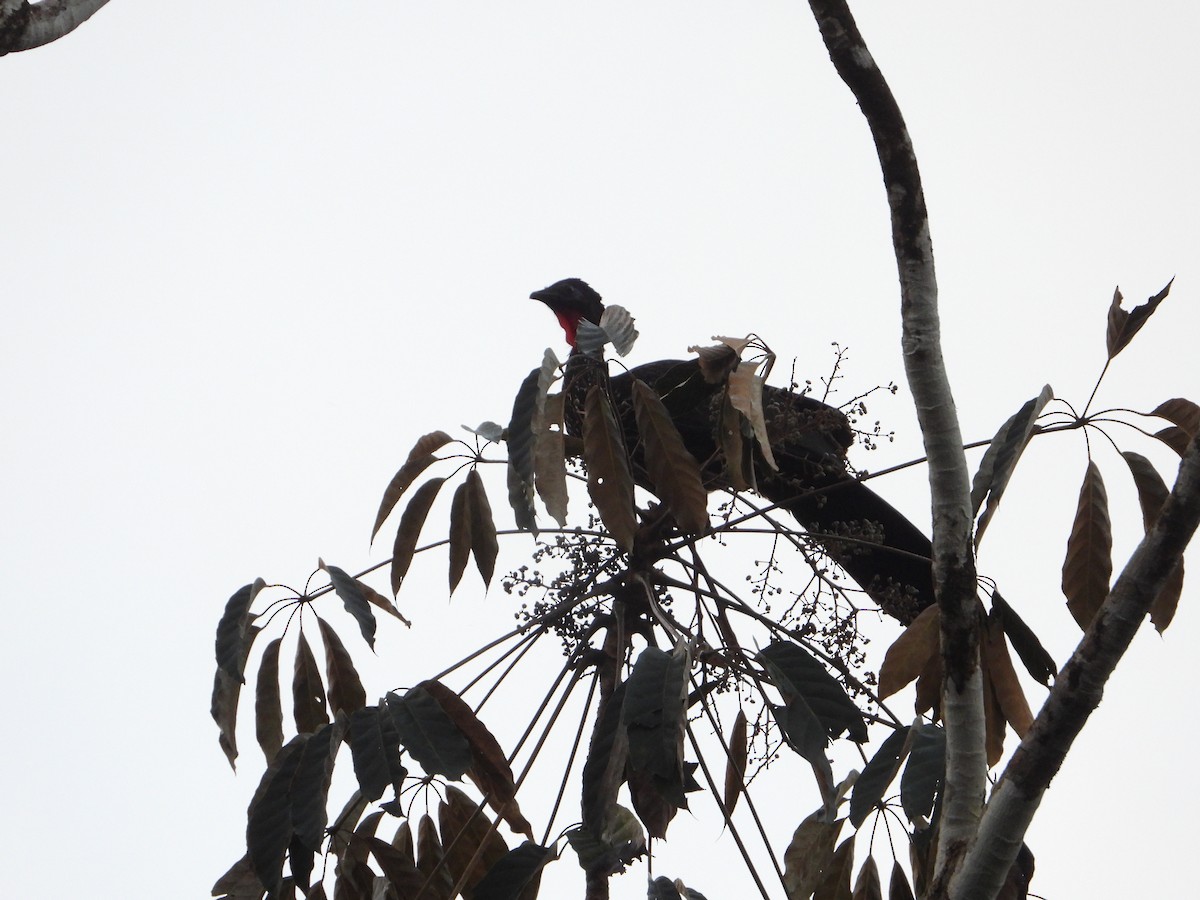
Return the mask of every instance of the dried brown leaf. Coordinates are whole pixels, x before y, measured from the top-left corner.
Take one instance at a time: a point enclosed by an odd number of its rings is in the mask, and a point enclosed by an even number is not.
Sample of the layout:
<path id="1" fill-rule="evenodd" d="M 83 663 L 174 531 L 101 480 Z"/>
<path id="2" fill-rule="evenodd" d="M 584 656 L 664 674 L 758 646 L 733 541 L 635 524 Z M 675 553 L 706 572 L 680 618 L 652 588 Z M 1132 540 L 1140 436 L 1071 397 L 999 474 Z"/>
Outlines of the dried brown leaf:
<path id="1" fill-rule="evenodd" d="M 470 554 L 472 537 L 471 532 L 473 514 L 471 508 L 471 494 L 465 481 L 456 489 L 452 502 L 450 513 L 449 538 L 449 587 L 451 594 L 458 585 L 465 570 Z"/>
<path id="2" fill-rule="evenodd" d="M 772 470 L 779 470 L 771 448 L 765 421 L 762 399 L 764 380 L 756 374 L 758 363 L 744 362 L 728 376 L 728 395 L 731 403 L 746 419 L 749 423 L 765 460 Z"/>
<path id="3" fill-rule="evenodd" d="M 753 489 L 755 485 L 752 455 L 747 452 L 750 446 L 744 438 L 742 431 L 743 416 L 735 408 L 726 393 L 722 400 L 722 408 L 719 429 L 719 441 L 727 478 L 732 489 L 737 490 Z"/>
<path id="4" fill-rule="evenodd" d="M 1147 302 L 1127 312 L 1121 307 L 1122 296 L 1118 287 L 1115 291 L 1109 310 L 1106 338 L 1108 358 L 1113 359 L 1133 338 L 1167 295 L 1173 282 L 1173 279 L 1157 294 L 1149 298 Z"/>
<path id="5" fill-rule="evenodd" d="M 499 549 L 497 533 L 490 504 L 481 478 L 477 469 L 473 469 L 468 473 L 466 484 L 469 494 L 469 507 L 471 511 L 471 547 L 477 567 L 486 587 L 490 585 L 494 572 Z"/>
<path id="6" fill-rule="evenodd" d="M 366 697 L 365 690 L 349 653 L 335 631 L 321 618 L 317 617 L 318 624 L 325 650 L 326 672 L 329 687 L 328 698 L 331 710 L 336 715 L 340 710 L 348 715 L 356 710 L 366 706 Z"/>
<path id="7" fill-rule="evenodd" d="M 300 633 L 294 667 L 292 688 L 293 696 L 293 715 L 298 734 L 314 733 L 330 721 L 327 711 L 325 694 L 316 660 L 303 633 Z"/>
<path id="8" fill-rule="evenodd" d="M 1023 739 L 1032 724 L 1033 716 L 1014 668 L 1006 645 L 1003 624 L 999 617 L 994 614 L 988 620 L 983 636 L 982 649 L 986 670 L 991 680 L 991 686 L 1003 715 L 1019 738 Z"/>
<path id="9" fill-rule="evenodd" d="M 385 490 L 371 534 L 372 540 L 401 497 L 419 474 L 438 459 L 432 454 L 452 440 L 451 436 L 440 430 L 425 434 L 416 442 L 403 466 L 397 472 Z"/>
<path id="10" fill-rule="evenodd" d="M 408 504 L 401 519 L 394 545 L 390 576 L 393 595 L 397 594 L 411 564 L 419 536 L 429 511 L 440 488 L 446 479 L 440 477 L 431 479 L 422 484 Z"/>
<path id="11" fill-rule="evenodd" d="M 1062 575 L 1062 589 L 1073 617 L 1083 630 L 1087 629 L 1108 594 L 1112 569 L 1111 553 L 1112 535 L 1105 487 L 1098 467 L 1090 460 L 1080 491 L 1076 515 L 1067 548 Z"/>
<path id="12" fill-rule="evenodd" d="M 1156 521 L 1169 495 L 1169 488 L 1147 458 L 1132 452 L 1125 452 L 1121 454 L 1129 467 L 1135 483 L 1143 516 L 1144 530 L 1148 533 Z M 1182 557 L 1162 589 L 1152 603 L 1150 610 L 1151 621 L 1161 634 L 1173 619 L 1182 590 L 1184 575 L 1184 563 Z"/>
<path id="13" fill-rule="evenodd" d="M 832 862 L 835 844 L 845 819 L 839 819 L 833 822 L 822 821 L 819 812 L 810 815 L 798 826 L 784 855 L 785 869 L 783 879 L 787 900 L 807 900 L 820 883 L 822 871 Z"/>
<path id="14" fill-rule="evenodd" d="M 938 655 L 940 634 L 938 606 L 932 605 L 923 610 L 906 628 L 887 650 L 879 672 L 879 694 L 881 699 L 887 698 L 918 678 L 926 668 L 931 657 Z"/>
<path id="15" fill-rule="evenodd" d="M 268 644 L 260 661 L 256 686 L 255 710 L 256 720 L 256 738 L 264 754 L 268 766 L 283 745 L 281 693 L 279 679 L 279 657 L 282 638 L 277 638 Z"/>
<path id="16" fill-rule="evenodd" d="M 855 884 L 853 894 L 853 900 L 882 900 L 882 888 L 877 866 L 872 856 L 868 856 L 861 869 Z"/>
<path id="17" fill-rule="evenodd" d="M 985 725 L 985 749 L 988 768 L 994 767 L 1002 757 L 1005 733 L 1005 719 L 996 695 L 989 669 L 985 663 L 982 667 L 982 689 Z"/>
<path id="18" fill-rule="evenodd" d="M 726 818 L 731 815 L 744 788 L 749 746 L 747 730 L 747 718 L 743 709 L 739 708 L 730 733 L 729 742 L 729 754 L 727 762 L 724 785 L 724 807 Z"/>
<path id="19" fill-rule="evenodd" d="M 238 754 L 236 743 L 236 718 L 242 680 L 240 676 L 236 678 L 223 668 L 218 667 L 215 676 L 210 712 L 219 729 L 219 745 L 226 756 L 232 768 L 236 769 L 235 761 Z M 261 630 L 259 626 L 248 625 L 242 647 L 243 656 L 237 663 L 238 673 L 244 671 L 246 658 L 255 637 Z"/>
<path id="20" fill-rule="evenodd" d="M 670 415 L 654 390 L 640 380 L 634 379 L 632 389 L 635 418 L 643 446 L 645 464 L 655 492 L 670 511 L 681 531 L 699 536 L 708 530 L 707 493 L 704 486 L 699 464 L 688 450 Z"/>
<path id="21" fill-rule="evenodd" d="M 727 343 L 709 346 L 690 346 L 688 350 L 697 354 L 699 368 L 703 378 L 709 384 L 721 384 L 725 382 L 729 375 L 737 366 L 739 362 L 740 348 L 734 347 Z"/>
<path id="22" fill-rule="evenodd" d="M 939 711 L 944 673 L 940 651 L 931 654 L 925 667 L 916 681 L 915 692 L 914 710 L 917 715 L 922 715 L 930 710 Z"/>
<path id="23" fill-rule="evenodd" d="M 824 870 L 819 884 L 813 895 L 813 900 L 852 900 L 851 879 L 853 868 L 853 858 L 854 836 L 853 834 L 842 841 Z"/>
<path id="24" fill-rule="evenodd" d="M 566 469 L 565 434 L 563 423 L 564 398 L 561 393 L 547 396 L 543 412 L 543 426 L 535 435 L 534 462 L 536 490 L 546 507 L 547 512 L 561 527 L 565 527 L 568 504 Z"/>
<path id="25" fill-rule="evenodd" d="M 603 522 L 618 545 L 627 551 L 632 550 L 635 526 L 633 482 L 621 432 L 606 393 L 600 385 L 593 385 L 586 395 L 583 428 L 584 454 L 588 475 L 588 491 Z"/>

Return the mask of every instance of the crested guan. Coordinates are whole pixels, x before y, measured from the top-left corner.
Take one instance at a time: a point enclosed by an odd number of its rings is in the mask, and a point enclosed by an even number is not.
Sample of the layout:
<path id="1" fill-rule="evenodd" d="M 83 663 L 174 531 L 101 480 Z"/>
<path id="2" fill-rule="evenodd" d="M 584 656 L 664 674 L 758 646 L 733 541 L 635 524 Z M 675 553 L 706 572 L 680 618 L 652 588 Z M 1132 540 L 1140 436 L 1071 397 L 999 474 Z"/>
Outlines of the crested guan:
<path id="1" fill-rule="evenodd" d="M 826 552 L 888 613 L 905 625 L 934 600 L 930 540 L 899 511 L 847 471 L 846 452 L 854 437 L 847 417 L 839 410 L 807 396 L 771 386 L 763 386 L 763 406 L 768 436 L 778 469 L 773 471 L 759 452 L 754 454 L 755 491 L 771 502 L 788 510 Z M 575 345 L 581 319 L 599 325 L 605 307 L 599 294 L 580 279 L 570 278 L 530 294 L 554 311 L 572 349 L 565 372 L 565 425 L 569 434 L 580 435 L 584 397 L 592 384 L 607 382 L 610 399 L 634 456 L 634 479 L 645 486 L 645 474 L 638 464 L 637 435 L 632 402 L 633 379 L 642 380 L 659 394 L 691 454 L 700 464 L 709 491 L 732 486 L 718 439 L 724 384 L 707 379 L 698 360 L 659 360 L 610 377 L 604 361 L 583 353 Z"/>

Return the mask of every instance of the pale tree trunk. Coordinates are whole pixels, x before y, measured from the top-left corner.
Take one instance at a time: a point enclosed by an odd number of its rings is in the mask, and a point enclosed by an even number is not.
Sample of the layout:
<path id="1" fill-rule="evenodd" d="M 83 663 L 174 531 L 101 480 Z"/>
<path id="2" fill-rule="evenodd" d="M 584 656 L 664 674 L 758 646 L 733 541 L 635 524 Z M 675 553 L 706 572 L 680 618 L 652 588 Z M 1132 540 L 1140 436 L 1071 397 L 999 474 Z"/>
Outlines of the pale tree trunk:
<path id="1" fill-rule="evenodd" d="M 941 350 L 936 279 L 928 216 L 916 156 L 901 112 L 883 76 L 869 52 L 844 0 L 809 0 L 834 66 L 856 97 L 871 130 L 878 153 L 891 212 L 892 234 L 900 281 L 903 359 L 928 458 L 933 522 L 933 573 L 941 624 L 944 672 L 942 712 L 946 733 L 946 776 L 939 835 L 938 872 L 948 871 L 974 837 L 984 801 L 987 771 L 981 673 L 979 666 L 978 600 L 972 541 L 970 482 L 956 410 Z"/>
<path id="2" fill-rule="evenodd" d="M 52 42 L 71 32 L 106 4 L 109 0 L 44 0 L 32 4 L 27 0 L 0 0 L 0 55 L 39 47 Z"/>

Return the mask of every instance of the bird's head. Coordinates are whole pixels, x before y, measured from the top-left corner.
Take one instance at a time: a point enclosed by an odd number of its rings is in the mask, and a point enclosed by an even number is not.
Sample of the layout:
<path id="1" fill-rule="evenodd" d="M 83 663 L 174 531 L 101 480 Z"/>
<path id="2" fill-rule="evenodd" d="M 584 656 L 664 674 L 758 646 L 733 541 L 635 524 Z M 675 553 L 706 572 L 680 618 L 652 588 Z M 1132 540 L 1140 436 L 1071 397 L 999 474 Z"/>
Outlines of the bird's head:
<path id="1" fill-rule="evenodd" d="M 585 282 L 578 278 L 567 278 L 532 293 L 530 297 L 546 304 L 555 314 L 564 331 L 568 344 L 574 347 L 576 343 L 576 335 L 579 323 L 583 318 L 598 326 L 605 307 L 600 295 Z"/>

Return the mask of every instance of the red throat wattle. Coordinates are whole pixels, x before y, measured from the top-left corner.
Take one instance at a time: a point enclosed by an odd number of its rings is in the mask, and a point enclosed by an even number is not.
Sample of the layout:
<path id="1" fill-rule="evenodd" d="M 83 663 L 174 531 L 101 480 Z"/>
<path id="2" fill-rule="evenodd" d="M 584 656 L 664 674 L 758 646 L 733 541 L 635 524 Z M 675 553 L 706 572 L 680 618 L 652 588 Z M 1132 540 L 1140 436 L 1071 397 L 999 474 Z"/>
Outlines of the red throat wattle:
<path id="1" fill-rule="evenodd" d="M 554 312 L 559 322 L 565 333 L 567 342 L 571 347 L 575 347 L 576 343 L 576 334 L 581 315 L 578 311 L 570 310 L 563 310 L 555 309 Z"/>

